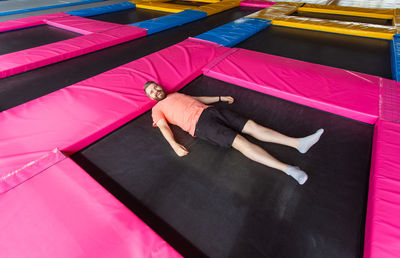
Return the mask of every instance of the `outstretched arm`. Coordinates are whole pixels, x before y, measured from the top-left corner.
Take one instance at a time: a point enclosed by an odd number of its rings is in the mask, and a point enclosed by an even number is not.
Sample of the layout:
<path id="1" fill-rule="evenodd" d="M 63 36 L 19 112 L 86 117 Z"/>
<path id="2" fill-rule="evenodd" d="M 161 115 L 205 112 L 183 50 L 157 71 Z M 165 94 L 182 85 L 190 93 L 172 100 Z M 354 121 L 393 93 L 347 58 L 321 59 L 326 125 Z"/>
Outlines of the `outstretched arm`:
<path id="1" fill-rule="evenodd" d="M 187 149 L 182 145 L 176 142 L 174 138 L 173 134 L 168 124 L 165 119 L 162 119 L 157 122 L 157 126 L 160 130 L 162 134 L 167 141 L 176 153 L 177 155 L 181 157 L 186 155 L 189 153 Z"/>
<path id="2" fill-rule="evenodd" d="M 234 102 L 234 98 L 230 96 L 202 96 L 198 97 L 192 97 L 199 101 L 205 104 L 210 104 L 215 103 L 220 101 L 225 102 L 229 102 L 227 103 L 231 104 Z"/>

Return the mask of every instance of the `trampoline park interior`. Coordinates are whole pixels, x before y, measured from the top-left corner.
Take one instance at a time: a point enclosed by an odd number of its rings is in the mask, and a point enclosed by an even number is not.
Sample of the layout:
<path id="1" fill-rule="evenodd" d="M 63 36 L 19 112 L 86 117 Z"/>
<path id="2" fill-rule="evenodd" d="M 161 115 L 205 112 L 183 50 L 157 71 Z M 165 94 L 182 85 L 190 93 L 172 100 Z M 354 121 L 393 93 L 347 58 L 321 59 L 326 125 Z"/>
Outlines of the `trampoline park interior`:
<path id="1" fill-rule="evenodd" d="M 157 0 L 111 1 L 98 0 L 72 1 L 0 1 L 0 257 L 276 257 L 400 257 L 400 3 L 385 1 L 308 1 L 274 2 L 258 0 Z M 294 137 L 302 137 L 324 127 L 325 132 L 318 144 L 304 155 L 288 147 L 247 138 L 284 162 L 298 165 L 308 173 L 310 179 L 302 186 L 284 174 L 249 160 L 236 150 L 218 147 L 193 137 L 172 125 L 176 140 L 189 149 L 190 154 L 181 158 L 176 155 L 156 128 L 152 127 L 151 109 L 155 102 L 146 97 L 142 87 L 146 81 L 154 81 L 164 86 L 168 93 L 177 91 L 194 96 L 234 96 L 235 102 L 231 105 L 216 102 L 215 107 L 225 107 L 268 127 Z"/>

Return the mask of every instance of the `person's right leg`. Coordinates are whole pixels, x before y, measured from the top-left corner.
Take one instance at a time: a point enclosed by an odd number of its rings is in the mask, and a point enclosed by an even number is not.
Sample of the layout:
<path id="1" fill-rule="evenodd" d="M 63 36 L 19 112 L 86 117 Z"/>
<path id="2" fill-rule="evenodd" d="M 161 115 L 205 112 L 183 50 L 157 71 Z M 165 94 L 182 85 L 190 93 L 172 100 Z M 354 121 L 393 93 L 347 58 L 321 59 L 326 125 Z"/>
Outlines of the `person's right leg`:
<path id="1" fill-rule="evenodd" d="M 262 148 L 250 142 L 238 133 L 233 141 L 232 147 L 239 151 L 248 158 L 252 160 L 262 164 L 279 170 L 291 176 L 296 180 L 297 180 L 299 184 L 303 184 L 307 181 L 308 177 L 306 173 L 298 168 L 284 163 L 278 160 L 272 156 Z"/>

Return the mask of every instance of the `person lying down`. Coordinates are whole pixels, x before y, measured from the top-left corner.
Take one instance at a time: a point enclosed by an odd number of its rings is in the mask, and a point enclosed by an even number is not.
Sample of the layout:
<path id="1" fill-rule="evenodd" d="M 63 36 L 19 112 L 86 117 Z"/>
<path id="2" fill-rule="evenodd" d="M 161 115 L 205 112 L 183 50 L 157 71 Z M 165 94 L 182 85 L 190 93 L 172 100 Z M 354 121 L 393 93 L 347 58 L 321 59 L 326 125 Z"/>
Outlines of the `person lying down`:
<path id="1" fill-rule="evenodd" d="M 225 102 L 232 104 L 235 100 L 230 96 L 209 96 L 195 97 L 175 92 L 167 95 L 161 85 L 149 80 L 144 86 L 145 94 L 151 99 L 159 102 L 152 109 L 153 126 L 157 126 L 167 141 L 178 156 L 185 156 L 190 152 L 182 145 L 175 141 L 174 136 L 168 124 L 176 125 L 193 136 L 207 141 L 222 147 L 232 147 L 240 152 L 248 158 L 264 165 L 281 171 L 295 179 L 301 185 L 307 181 L 308 175 L 298 167 L 286 164 L 276 159 L 263 149 L 257 145 L 250 142 L 240 134 L 247 134 L 261 141 L 275 143 L 285 145 L 296 149 L 301 153 L 306 153 L 312 146 L 318 142 L 324 131 L 322 128 L 318 130 L 313 134 L 302 138 L 295 138 L 287 136 L 258 124 L 252 120 L 242 117 L 235 113 L 227 109 L 221 109 L 208 105 L 217 102 Z"/>

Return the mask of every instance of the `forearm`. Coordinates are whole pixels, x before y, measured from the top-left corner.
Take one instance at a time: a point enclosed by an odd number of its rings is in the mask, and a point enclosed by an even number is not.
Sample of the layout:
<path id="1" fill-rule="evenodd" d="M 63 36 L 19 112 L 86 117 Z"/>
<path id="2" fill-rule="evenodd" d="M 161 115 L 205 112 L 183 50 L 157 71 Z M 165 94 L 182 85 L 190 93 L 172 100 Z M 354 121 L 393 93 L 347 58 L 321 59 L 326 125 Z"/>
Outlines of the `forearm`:
<path id="1" fill-rule="evenodd" d="M 220 101 L 220 96 L 201 96 L 199 97 L 193 97 L 196 99 L 201 102 L 205 104 L 210 104 L 215 103 Z"/>
<path id="2" fill-rule="evenodd" d="M 163 126 L 161 127 L 160 128 L 161 132 L 164 137 L 173 149 L 175 149 L 175 148 L 178 143 L 175 141 L 174 136 L 170 128 L 168 127 Z"/>

